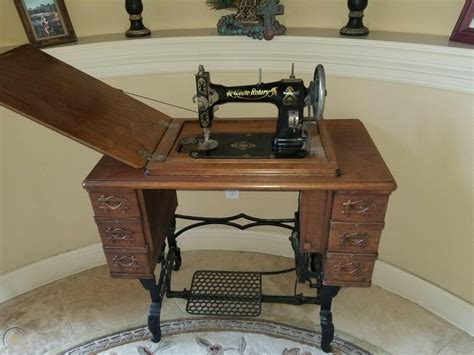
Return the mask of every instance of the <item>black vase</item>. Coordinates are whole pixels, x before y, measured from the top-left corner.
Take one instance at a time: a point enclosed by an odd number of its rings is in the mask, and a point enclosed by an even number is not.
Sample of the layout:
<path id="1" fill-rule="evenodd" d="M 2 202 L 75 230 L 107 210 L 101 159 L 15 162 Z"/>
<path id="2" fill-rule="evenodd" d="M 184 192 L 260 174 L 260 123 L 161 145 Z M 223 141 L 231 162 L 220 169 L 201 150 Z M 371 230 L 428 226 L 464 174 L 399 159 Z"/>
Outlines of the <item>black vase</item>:
<path id="1" fill-rule="evenodd" d="M 369 29 L 363 25 L 363 21 L 364 11 L 368 4 L 368 0 L 348 0 L 348 7 L 350 11 L 349 16 L 349 20 L 346 26 L 341 29 L 340 32 L 342 35 L 351 36 L 364 36 L 369 33 Z"/>
<path id="2" fill-rule="evenodd" d="M 143 7 L 142 0 L 125 0 L 125 6 L 126 10 L 129 15 L 130 24 L 130 28 L 126 32 L 126 37 L 141 37 L 146 36 L 151 34 L 150 30 L 144 26 L 143 21 L 141 14 L 143 11 Z"/>

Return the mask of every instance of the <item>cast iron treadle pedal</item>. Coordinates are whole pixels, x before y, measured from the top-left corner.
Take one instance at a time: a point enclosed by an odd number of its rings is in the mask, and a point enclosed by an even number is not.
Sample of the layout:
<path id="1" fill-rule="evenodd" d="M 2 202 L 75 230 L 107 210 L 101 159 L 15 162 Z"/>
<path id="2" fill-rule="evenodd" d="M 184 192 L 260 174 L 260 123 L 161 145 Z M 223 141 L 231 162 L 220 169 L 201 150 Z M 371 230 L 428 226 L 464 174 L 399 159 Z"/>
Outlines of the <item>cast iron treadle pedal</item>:
<path id="1" fill-rule="evenodd" d="M 260 315 L 261 309 L 262 280 L 260 273 L 250 272 L 207 271 L 200 270 L 194 273 L 191 286 L 190 293 L 187 304 L 186 311 L 191 314 L 222 316 L 234 316 L 255 317 Z"/>

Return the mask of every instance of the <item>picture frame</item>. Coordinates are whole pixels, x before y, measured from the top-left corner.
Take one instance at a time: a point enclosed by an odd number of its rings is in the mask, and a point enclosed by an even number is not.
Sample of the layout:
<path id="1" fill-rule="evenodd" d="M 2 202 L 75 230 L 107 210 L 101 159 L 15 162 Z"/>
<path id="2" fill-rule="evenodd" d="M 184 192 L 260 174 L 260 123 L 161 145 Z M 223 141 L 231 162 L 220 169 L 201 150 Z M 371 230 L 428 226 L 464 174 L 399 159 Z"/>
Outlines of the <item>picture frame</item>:
<path id="1" fill-rule="evenodd" d="M 462 10 L 458 20 L 453 30 L 450 40 L 453 41 L 471 44 L 474 44 L 474 0 L 467 0 Z"/>
<path id="2" fill-rule="evenodd" d="M 76 41 L 77 38 L 65 4 L 64 0 L 13 0 L 18 11 L 21 20 L 29 41 L 29 43 L 37 47 L 41 47 Z"/>

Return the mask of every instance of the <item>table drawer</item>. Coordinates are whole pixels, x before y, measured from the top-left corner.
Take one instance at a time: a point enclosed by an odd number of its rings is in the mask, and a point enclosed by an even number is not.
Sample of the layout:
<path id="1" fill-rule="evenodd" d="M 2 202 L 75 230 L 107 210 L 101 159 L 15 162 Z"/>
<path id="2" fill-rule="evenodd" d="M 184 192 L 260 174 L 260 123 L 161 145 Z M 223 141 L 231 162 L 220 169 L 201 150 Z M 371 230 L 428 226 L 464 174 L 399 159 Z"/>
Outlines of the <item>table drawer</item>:
<path id="1" fill-rule="evenodd" d="M 383 229 L 385 223 L 359 223 L 337 222 L 331 221 L 330 228 L 328 246 L 328 252 L 336 252 L 362 254 L 373 254 L 377 253 L 382 229 Z"/>
<path id="2" fill-rule="evenodd" d="M 324 284 L 346 286 L 353 284 L 361 286 L 368 285 L 370 284 L 376 259 L 376 255 L 363 255 L 340 253 L 327 253 L 324 268 Z"/>
<path id="3" fill-rule="evenodd" d="M 116 274 L 122 274 L 149 275 L 153 273 L 156 263 L 154 262 L 151 254 L 147 248 L 106 248 L 104 250 L 110 273 L 119 276 Z"/>
<path id="4" fill-rule="evenodd" d="M 95 215 L 101 217 L 140 217 L 140 212 L 139 205 L 136 193 L 134 190 L 108 190 L 106 191 L 91 191 L 89 194 L 91 200 Z"/>
<path id="5" fill-rule="evenodd" d="M 137 218 L 122 219 L 96 218 L 96 222 L 102 242 L 104 246 L 119 247 L 145 247 L 146 245 L 141 219 Z"/>
<path id="6" fill-rule="evenodd" d="M 339 193 L 334 196 L 332 215 L 332 220 L 337 221 L 371 222 L 383 222 L 384 219 L 389 196 L 384 194 L 363 194 Z"/>

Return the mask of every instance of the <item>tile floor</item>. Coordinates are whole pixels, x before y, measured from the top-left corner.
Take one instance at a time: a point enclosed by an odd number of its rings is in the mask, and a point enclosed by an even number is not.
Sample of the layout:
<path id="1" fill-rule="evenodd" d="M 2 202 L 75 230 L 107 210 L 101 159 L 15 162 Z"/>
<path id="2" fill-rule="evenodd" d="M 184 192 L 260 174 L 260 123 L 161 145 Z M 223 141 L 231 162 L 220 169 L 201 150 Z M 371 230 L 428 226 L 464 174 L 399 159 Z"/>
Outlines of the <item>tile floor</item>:
<path id="1" fill-rule="evenodd" d="M 0 354 L 40 354 L 68 343 L 74 344 L 116 331 L 145 324 L 149 303 L 148 295 L 136 280 L 111 279 L 105 265 L 75 275 L 45 286 L 0 304 L 0 338 L 10 327 L 19 327 L 25 330 L 28 344 L 26 349 L 16 353 L 7 348 L 0 341 Z M 448 323 L 420 307 L 377 286 L 366 289 L 342 289 L 333 302 L 333 314 L 336 332 L 348 334 L 394 354 L 474 354 L 474 339 Z M 293 259 L 256 253 L 242 252 L 189 251 L 183 253 L 183 265 L 180 271 L 173 274 L 173 289 L 189 288 L 192 272 L 199 269 L 271 271 L 293 267 Z M 298 306 L 263 304 L 261 318 L 311 329 L 318 329 L 318 307 L 310 305 Z M 293 293 L 294 279 L 292 274 L 264 276 L 264 292 L 268 294 Z M 162 320 L 193 317 L 185 313 L 185 301 L 178 299 L 166 299 L 162 311 Z M 314 291 L 300 284 L 297 291 L 311 296 Z"/>

